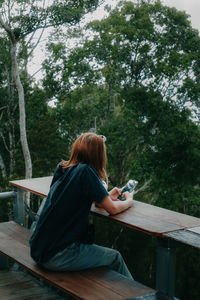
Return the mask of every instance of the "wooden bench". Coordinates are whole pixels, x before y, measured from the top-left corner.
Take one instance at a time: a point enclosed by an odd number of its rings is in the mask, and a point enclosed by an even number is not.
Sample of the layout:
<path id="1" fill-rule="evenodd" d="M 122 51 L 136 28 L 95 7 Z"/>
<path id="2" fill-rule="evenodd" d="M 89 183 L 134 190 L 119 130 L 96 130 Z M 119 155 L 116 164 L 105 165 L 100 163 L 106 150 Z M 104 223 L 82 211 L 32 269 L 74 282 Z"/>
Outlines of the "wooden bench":
<path id="1" fill-rule="evenodd" d="M 77 272 L 54 272 L 43 269 L 34 262 L 30 256 L 29 239 L 31 234 L 29 230 L 13 221 L 0 223 L 0 254 L 15 262 L 35 276 L 42 279 L 51 285 L 79 299 L 98 300 L 106 300 L 111 299 L 115 300 L 130 299 L 146 299 L 150 300 L 157 299 L 156 294 L 154 290 L 143 285 L 138 282 L 127 279 L 126 277 L 114 271 L 107 268 L 98 268 L 90 270 L 86 270 Z M 141 298 L 143 296 L 146 298 Z"/>
<path id="2" fill-rule="evenodd" d="M 118 288 L 118 282 L 121 282 L 121 276 L 115 272 L 107 270 L 101 271 L 107 273 L 97 273 L 101 270 L 94 270 L 90 271 L 90 280 L 87 286 L 91 289 L 95 288 L 92 284 L 93 280 L 92 274 L 94 274 L 94 278 L 98 278 L 98 282 L 105 283 L 103 287 L 122 297 L 132 297 L 131 299 L 135 299 L 134 297 L 144 297 L 139 299 L 170 299 L 176 300 L 174 296 L 175 290 L 175 252 L 174 241 L 178 241 L 200 249 L 200 219 L 173 211 L 165 209 L 134 200 L 133 207 L 121 213 L 111 217 L 107 212 L 92 205 L 91 213 L 134 230 L 142 231 L 146 234 L 156 237 L 157 241 L 156 262 L 156 287 L 157 293 L 153 290 L 148 288 L 144 293 L 143 286 L 141 284 L 141 296 L 138 296 L 137 292 L 134 291 L 135 287 L 134 286 L 130 296 L 125 296 L 114 289 Z M 14 210 L 15 220 L 20 224 L 25 224 L 24 212 L 23 195 L 23 191 L 29 191 L 44 198 L 48 193 L 52 178 L 52 176 L 45 177 L 12 181 L 9 183 L 13 185 L 16 192 L 16 196 L 14 200 Z M 80 279 L 80 274 L 86 274 L 83 276 L 88 276 L 86 271 L 82 272 L 73 273 L 73 276 L 77 276 L 75 282 Z M 79 294 L 79 298 L 85 299 L 82 290 Z M 120 290 L 127 290 L 127 282 L 124 287 Z M 104 299 L 110 299 L 107 295 Z M 131 281 L 133 287 L 135 283 Z M 122 282 L 125 283 L 125 277 Z M 68 276 L 72 276 L 70 272 Z M 112 281 L 112 288 L 110 285 Z M 115 297 L 112 299 L 119 299 Z M 69 293 L 74 294 L 69 291 Z M 146 292 L 148 290 L 151 292 Z"/>
<path id="3" fill-rule="evenodd" d="M 138 299 L 175 300 L 174 293 L 175 295 L 175 252 L 174 241 L 179 241 L 190 245 L 194 247 L 200 248 L 200 219 L 172 211 L 134 200 L 133 207 L 115 216 L 111 216 L 103 210 L 92 206 L 91 213 L 134 230 L 142 231 L 146 234 L 156 237 L 157 241 L 156 262 L 156 291 L 142 285 L 142 284 L 129 280 L 123 276 L 113 271 L 106 269 L 99 269 L 77 272 L 62 273 L 48 272 L 37 267 L 27 253 L 26 255 L 26 261 L 28 261 L 28 268 L 23 262 L 23 249 L 20 253 L 22 261 L 19 261 L 14 252 L 8 255 L 8 245 L 4 249 L 0 249 L 0 253 L 7 256 L 20 264 L 38 277 L 43 278 L 53 285 L 66 292 L 80 299 Z M 20 225 L 25 224 L 23 195 L 24 191 L 28 191 L 43 198 L 47 196 L 52 178 L 52 176 L 12 181 L 9 183 L 14 186 L 15 193 L 14 204 L 14 218 Z M 0 229 L 0 235 L 3 234 L 5 242 L 11 242 L 11 238 L 6 231 Z M 31 233 L 24 233 L 28 229 L 24 229 L 23 236 Z M 19 227 L 13 236 L 15 237 L 19 231 Z M 26 242 L 26 251 L 30 251 L 27 248 L 27 239 Z M 9 223 L 9 226 L 14 226 L 13 224 Z"/>

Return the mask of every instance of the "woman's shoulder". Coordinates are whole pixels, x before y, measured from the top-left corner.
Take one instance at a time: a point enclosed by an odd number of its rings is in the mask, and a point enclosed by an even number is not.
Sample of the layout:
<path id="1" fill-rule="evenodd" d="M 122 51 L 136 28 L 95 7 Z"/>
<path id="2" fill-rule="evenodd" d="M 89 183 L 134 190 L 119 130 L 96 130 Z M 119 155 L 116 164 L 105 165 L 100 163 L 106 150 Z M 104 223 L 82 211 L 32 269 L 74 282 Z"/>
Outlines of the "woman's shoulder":
<path id="1" fill-rule="evenodd" d="M 91 165 L 84 163 L 78 163 L 78 164 L 74 166 L 75 172 L 82 174 L 82 175 L 88 177 L 86 176 L 92 177 L 90 176 L 95 176 L 99 177 L 98 173 L 97 172 Z"/>
<path id="2" fill-rule="evenodd" d="M 82 163 L 78 163 L 74 165 L 67 168 L 66 167 L 65 173 L 72 173 L 70 172 L 75 173 L 83 173 L 89 169 L 90 169 L 90 166 L 87 164 Z"/>
<path id="3" fill-rule="evenodd" d="M 98 173 L 95 168 L 94 169 L 91 165 L 87 164 L 82 164 L 82 166 L 81 166 L 83 169 L 83 173 L 85 176 L 85 177 L 90 179 L 91 180 L 96 180 L 101 181 L 101 179 Z"/>
<path id="4" fill-rule="evenodd" d="M 99 177 L 98 173 L 97 172 L 91 165 L 84 163 L 79 163 L 75 165 L 69 167 L 65 169 L 65 170 L 63 173 L 62 163 L 59 163 L 57 166 L 54 176 L 57 178 L 60 177 L 66 177 L 70 174 L 72 174 L 78 176 L 86 176 L 92 177 L 90 176 L 95 176 Z"/>
<path id="5" fill-rule="evenodd" d="M 98 174 L 96 170 L 90 165 L 85 163 L 80 163 L 78 164 L 80 169 L 85 170 L 89 172 L 91 172 L 97 174 Z"/>

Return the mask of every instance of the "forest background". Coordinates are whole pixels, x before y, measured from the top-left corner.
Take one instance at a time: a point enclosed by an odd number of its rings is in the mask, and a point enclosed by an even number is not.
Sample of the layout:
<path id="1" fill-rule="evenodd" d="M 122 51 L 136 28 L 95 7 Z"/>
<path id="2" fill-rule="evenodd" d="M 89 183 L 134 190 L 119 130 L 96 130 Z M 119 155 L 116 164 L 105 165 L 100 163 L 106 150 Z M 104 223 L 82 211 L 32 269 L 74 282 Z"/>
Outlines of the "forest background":
<path id="1" fill-rule="evenodd" d="M 96 9 L 101 1 L 38 1 L 30 0 L 6 1 L 0 0 L 0 180 L 0 191 L 10 190 L 8 180 L 52 175 L 58 162 L 63 159 L 68 159 L 71 144 L 78 135 L 91 129 L 108 137 L 106 142 L 108 162 L 109 186 L 122 186 L 130 178 L 138 180 L 140 191 L 134 196 L 138 200 L 194 216 L 200 217 L 200 131 L 199 127 L 200 67 L 200 39 L 198 31 L 192 27 L 187 13 L 163 5 L 160 1 L 123 1 L 115 8 L 107 7 L 107 17 L 80 26 L 80 21 L 85 14 Z M 155 288 L 155 252 L 156 242 L 153 238 L 125 229 L 110 224 L 95 218 L 97 242 L 120 250 L 125 258 L 136 280 Z M 200 288 L 198 282 L 200 275 L 200 253 L 195 249 L 177 243 L 177 263 L 176 296 L 183 300 L 200 300 Z M 39 82 L 27 72 L 34 50 L 39 44 L 45 31 L 49 28 L 53 29 L 44 49 L 46 58 L 42 65 L 43 76 Z M 0 222 L 10 218 L 11 210 L 11 203 L 2 199 L 0 206 Z M 35 208 L 35 199 L 31 199 L 31 205 Z"/>

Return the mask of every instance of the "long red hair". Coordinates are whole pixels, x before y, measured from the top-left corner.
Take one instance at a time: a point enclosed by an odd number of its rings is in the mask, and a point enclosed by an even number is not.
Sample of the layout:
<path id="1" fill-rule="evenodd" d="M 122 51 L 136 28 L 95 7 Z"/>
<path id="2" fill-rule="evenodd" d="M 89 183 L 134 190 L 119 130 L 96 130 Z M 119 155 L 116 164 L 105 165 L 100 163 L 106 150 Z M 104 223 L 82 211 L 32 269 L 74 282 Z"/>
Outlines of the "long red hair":
<path id="1" fill-rule="evenodd" d="M 106 170 L 106 149 L 102 136 L 96 134 L 92 132 L 86 132 L 88 133 L 81 134 L 75 141 L 72 146 L 71 153 L 69 161 L 63 161 L 61 164 L 64 170 L 69 167 L 73 166 L 79 163 L 84 163 L 88 164 L 94 168 L 97 172 L 99 175 L 101 179 L 105 179 L 107 177 Z"/>

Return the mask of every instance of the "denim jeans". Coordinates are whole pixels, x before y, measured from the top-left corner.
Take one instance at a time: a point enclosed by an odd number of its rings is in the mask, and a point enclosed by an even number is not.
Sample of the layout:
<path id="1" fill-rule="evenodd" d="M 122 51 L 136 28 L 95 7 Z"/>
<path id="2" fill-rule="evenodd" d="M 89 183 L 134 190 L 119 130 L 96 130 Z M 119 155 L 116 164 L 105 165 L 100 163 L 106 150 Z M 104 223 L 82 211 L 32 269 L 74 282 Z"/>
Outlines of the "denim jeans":
<path id="1" fill-rule="evenodd" d="M 106 266 L 116 271 L 129 278 L 129 279 L 133 279 L 133 278 L 126 265 L 119 251 L 110 248 L 99 246 L 95 244 L 83 244 L 78 242 L 74 242 L 68 246 L 62 251 L 59 252 L 54 256 L 47 262 L 42 265 L 49 270 L 60 271 L 71 271 L 87 269 L 104 266 Z"/>

